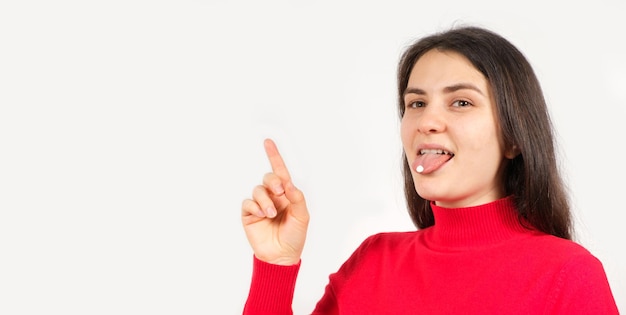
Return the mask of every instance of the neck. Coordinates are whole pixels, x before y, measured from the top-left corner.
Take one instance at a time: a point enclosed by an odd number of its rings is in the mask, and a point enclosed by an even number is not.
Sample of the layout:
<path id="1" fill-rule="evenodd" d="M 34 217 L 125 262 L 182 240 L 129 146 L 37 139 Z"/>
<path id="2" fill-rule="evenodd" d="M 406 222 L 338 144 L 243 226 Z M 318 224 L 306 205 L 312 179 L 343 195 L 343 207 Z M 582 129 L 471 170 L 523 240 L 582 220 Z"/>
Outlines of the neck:
<path id="1" fill-rule="evenodd" d="M 486 204 L 475 206 L 459 208 L 445 208 L 431 203 L 431 207 L 435 218 L 435 225 L 432 227 L 431 238 L 432 243 L 447 248 L 454 248 L 458 249 L 491 246 L 504 241 L 527 234 L 530 230 L 523 225 L 514 205 L 511 197 L 506 197 Z"/>

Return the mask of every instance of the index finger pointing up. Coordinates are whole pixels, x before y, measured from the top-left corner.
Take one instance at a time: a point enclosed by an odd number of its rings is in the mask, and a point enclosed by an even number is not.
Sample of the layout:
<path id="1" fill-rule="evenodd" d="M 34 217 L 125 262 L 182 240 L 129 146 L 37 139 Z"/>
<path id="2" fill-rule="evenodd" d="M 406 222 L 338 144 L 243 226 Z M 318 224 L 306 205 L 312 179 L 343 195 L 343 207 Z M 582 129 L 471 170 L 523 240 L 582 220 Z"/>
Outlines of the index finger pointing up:
<path id="1" fill-rule="evenodd" d="M 265 139 L 264 144 L 265 150 L 271 166 L 273 172 L 278 176 L 284 181 L 290 181 L 290 175 L 286 166 L 279 152 L 275 143 L 270 139 Z"/>
<path id="2" fill-rule="evenodd" d="M 308 212 L 303 193 L 292 184 L 290 175 L 284 162 L 274 142 L 270 139 L 265 139 L 264 144 L 265 150 L 271 165 L 273 173 L 281 179 L 282 183 L 282 187 L 275 191 L 278 195 L 280 191 L 284 191 L 284 195 L 289 203 L 281 210 L 287 210 L 291 217 L 303 224 L 305 231 L 309 218 Z"/>

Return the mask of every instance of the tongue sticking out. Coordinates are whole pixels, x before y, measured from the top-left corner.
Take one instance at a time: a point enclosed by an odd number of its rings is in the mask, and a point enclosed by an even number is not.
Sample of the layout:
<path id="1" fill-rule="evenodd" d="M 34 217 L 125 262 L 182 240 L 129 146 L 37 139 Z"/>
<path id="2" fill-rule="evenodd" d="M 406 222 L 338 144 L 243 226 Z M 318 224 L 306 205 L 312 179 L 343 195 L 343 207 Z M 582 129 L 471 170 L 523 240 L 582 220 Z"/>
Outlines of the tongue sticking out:
<path id="1" fill-rule="evenodd" d="M 425 153 L 420 155 L 413 161 L 412 166 L 413 170 L 421 174 L 427 174 L 432 172 L 436 170 L 446 162 L 452 158 L 452 155 L 448 154 Z"/>

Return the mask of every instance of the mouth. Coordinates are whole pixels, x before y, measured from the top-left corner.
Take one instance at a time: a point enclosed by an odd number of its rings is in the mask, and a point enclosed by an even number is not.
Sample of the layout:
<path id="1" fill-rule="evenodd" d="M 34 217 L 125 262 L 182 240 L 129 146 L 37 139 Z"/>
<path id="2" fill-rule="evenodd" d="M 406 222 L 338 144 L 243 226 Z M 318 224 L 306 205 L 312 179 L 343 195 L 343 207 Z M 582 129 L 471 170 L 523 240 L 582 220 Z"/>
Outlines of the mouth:
<path id="1" fill-rule="evenodd" d="M 437 170 L 453 158 L 456 155 L 450 151 L 442 149 L 420 149 L 416 158 L 412 163 L 411 168 L 416 172 L 420 174 L 428 174 L 433 172 Z"/>
<path id="2" fill-rule="evenodd" d="M 418 155 L 433 154 L 445 155 L 449 155 L 450 157 L 454 157 L 454 153 L 453 153 L 449 151 L 437 149 L 421 149 L 420 151 L 419 149 Z"/>

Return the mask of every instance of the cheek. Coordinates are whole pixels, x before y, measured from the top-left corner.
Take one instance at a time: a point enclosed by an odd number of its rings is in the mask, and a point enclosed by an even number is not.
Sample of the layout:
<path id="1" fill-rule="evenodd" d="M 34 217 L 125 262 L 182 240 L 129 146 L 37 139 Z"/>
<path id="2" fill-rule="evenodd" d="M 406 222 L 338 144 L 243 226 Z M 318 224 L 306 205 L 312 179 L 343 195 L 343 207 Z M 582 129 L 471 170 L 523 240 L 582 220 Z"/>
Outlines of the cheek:
<path id="1" fill-rule="evenodd" d="M 412 135 L 412 129 L 408 120 L 403 117 L 401 121 L 400 132 L 401 140 L 405 149 L 409 144 L 410 146 Z"/>
<path id="2" fill-rule="evenodd" d="M 476 151 L 486 151 L 483 153 L 489 154 L 493 154 L 497 152 L 501 155 L 503 155 L 503 146 L 500 133 L 496 126 L 490 121 L 483 123 L 480 128 L 475 128 L 473 133 L 464 133 L 467 137 L 467 143 L 471 143 L 472 149 Z M 469 128 L 464 130 L 470 130 Z"/>
<path id="3" fill-rule="evenodd" d="M 486 174 L 496 172 L 500 167 L 504 159 L 504 152 L 503 147 L 497 132 L 498 131 L 490 130 L 485 133 L 483 137 L 475 137 L 475 139 L 480 139 L 480 141 L 475 141 L 472 149 L 475 153 L 477 158 L 475 162 Z"/>

